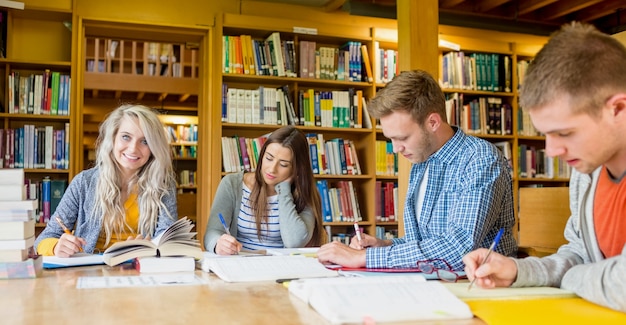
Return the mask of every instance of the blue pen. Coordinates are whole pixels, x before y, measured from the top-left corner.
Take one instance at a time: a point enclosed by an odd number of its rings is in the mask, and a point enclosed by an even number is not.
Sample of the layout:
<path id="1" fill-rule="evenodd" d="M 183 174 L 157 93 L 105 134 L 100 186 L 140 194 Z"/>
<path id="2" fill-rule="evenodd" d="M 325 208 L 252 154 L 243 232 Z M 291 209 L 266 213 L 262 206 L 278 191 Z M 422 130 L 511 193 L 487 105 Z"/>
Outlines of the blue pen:
<path id="1" fill-rule="evenodd" d="M 229 228 L 226 223 L 224 219 L 222 214 L 220 213 L 218 213 L 218 214 L 220 221 L 222 224 L 226 232 L 226 234 L 231 235 L 229 229 Z"/>
<path id="2" fill-rule="evenodd" d="M 487 260 L 492 252 L 494 251 L 498 244 L 504 231 L 504 228 L 501 228 L 497 234 L 494 240 L 489 248 L 489 250 L 479 267 L 483 265 Z M 471 289 L 477 277 L 473 277 L 475 278 L 473 279 L 468 287 L 468 291 Z"/>

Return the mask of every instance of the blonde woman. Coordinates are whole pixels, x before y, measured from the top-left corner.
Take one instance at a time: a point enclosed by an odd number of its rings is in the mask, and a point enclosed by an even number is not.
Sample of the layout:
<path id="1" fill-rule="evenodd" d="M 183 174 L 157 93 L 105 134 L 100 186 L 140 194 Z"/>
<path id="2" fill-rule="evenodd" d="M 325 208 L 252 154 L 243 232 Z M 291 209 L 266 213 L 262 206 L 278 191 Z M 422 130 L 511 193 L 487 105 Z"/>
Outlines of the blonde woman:
<path id="1" fill-rule="evenodd" d="M 113 243 L 134 238 L 151 237 L 159 234 L 177 219 L 175 179 L 172 165 L 171 152 L 165 131 L 156 113 L 150 108 L 139 105 L 122 105 L 109 114 L 100 127 L 96 148 L 96 167 L 81 172 L 75 176 L 66 191 L 50 221 L 34 243 L 39 255 L 49 256 L 68 257 L 80 251 L 91 253 L 103 251 Z M 75 229 L 74 234 L 66 234 L 61 223 L 70 229 Z M 56 221 L 57 216 L 61 222 Z"/>

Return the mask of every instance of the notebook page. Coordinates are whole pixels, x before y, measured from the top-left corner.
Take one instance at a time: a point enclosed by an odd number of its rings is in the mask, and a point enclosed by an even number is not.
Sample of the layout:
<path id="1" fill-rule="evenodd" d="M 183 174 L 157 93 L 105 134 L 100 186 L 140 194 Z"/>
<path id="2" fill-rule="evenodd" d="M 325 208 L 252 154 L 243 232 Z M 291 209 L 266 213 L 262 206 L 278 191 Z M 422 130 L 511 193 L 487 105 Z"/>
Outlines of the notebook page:
<path id="1" fill-rule="evenodd" d="M 273 281 L 279 279 L 303 278 L 322 277 L 331 277 L 338 276 L 337 272 L 326 268 L 323 264 L 319 263 L 317 259 L 300 256 L 241 256 L 243 257 L 220 258 L 213 258 L 207 259 L 206 264 L 210 270 L 223 280 L 229 282 Z"/>

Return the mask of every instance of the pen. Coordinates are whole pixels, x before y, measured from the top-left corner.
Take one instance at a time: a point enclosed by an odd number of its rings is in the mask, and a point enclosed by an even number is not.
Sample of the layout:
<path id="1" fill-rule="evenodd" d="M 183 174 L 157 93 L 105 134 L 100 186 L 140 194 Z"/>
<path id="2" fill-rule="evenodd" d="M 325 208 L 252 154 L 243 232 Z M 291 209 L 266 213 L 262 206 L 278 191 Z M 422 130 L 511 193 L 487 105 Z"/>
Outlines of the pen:
<path id="1" fill-rule="evenodd" d="M 220 221 L 222 224 L 226 232 L 226 234 L 231 235 L 228 227 L 224 219 L 222 214 L 220 213 L 218 213 L 218 214 Z"/>
<path id="2" fill-rule="evenodd" d="M 360 245 L 361 241 L 361 236 L 359 226 L 357 222 L 354 223 L 354 228 L 356 232 L 356 236 L 359 243 Z"/>
<path id="3" fill-rule="evenodd" d="M 281 283 L 288 282 L 292 281 L 299 280 L 299 278 L 284 278 L 282 279 L 278 279 L 277 278 L 276 283 Z"/>
<path id="4" fill-rule="evenodd" d="M 504 228 L 501 228 L 497 234 L 494 240 L 489 248 L 487 255 L 485 257 L 479 267 L 483 265 L 487 260 L 490 255 L 495 249 L 499 242 L 502 235 L 504 231 Z M 476 279 L 476 277 L 474 277 L 474 278 L 470 283 L 468 287 L 468 291 L 471 289 Z"/>
<path id="5" fill-rule="evenodd" d="M 71 234 L 73 233 L 69 230 L 58 216 L 55 217 L 55 218 L 57 222 L 62 228 L 65 234 L 73 235 Z M 83 252 L 82 246 L 81 248 L 79 245 L 80 252 Z"/>

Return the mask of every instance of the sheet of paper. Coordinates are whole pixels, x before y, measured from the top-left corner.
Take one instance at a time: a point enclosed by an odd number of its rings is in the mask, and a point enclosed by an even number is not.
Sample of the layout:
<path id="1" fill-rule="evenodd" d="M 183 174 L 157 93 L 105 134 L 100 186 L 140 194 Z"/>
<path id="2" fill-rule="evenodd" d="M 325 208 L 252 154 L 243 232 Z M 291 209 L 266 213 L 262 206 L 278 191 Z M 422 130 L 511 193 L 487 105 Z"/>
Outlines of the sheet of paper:
<path id="1" fill-rule="evenodd" d="M 302 248 L 289 248 L 271 249 L 267 249 L 267 254 L 270 255 L 284 256 L 289 255 L 303 255 L 308 256 L 312 254 L 316 254 L 319 249 L 319 247 L 306 247 Z"/>
<path id="2" fill-rule="evenodd" d="M 502 288 L 484 289 L 474 285 L 471 290 L 468 290 L 469 282 L 463 282 L 461 283 L 444 283 L 445 287 L 458 297 L 464 300 L 478 300 L 501 299 L 538 299 L 542 298 L 569 297 L 577 297 L 573 292 L 553 287 L 534 287 L 512 288 Z"/>
<path id="3" fill-rule="evenodd" d="M 420 275 L 415 274 L 392 277 L 379 277 L 316 279 L 307 279 L 290 282 L 289 292 L 306 301 L 319 313 L 333 324 L 354 323 L 361 323 L 366 316 L 375 322 L 385 322 L 419 320 L 454 319 L 466 319 L 472 317 L 472 313 L 467 305 L 456 297 L 437 281 L 427 281 Z"/>
<path id="4" fill-rule="evenodd" d="M 43 267 L 49 269 L 66 267 L 79 266 L 95 265 L 104 264 L 103 257 L 101 254 L 96 254 L 78 253 L 68 258 L 64 258 L 53 256 L 43 256 Z"/>
<path id="5" fill-rule="evenodd" d="M 201 285 L 206 283 L 203 279 L 197 276 L 192 272 L 176 272 L 178 273 L 149 275 L 129 276 L 112 276 L 90 277 L 78 277 L 76 285 L 77 290 L 78 289 L 111 288 L 132 287 L 168 286 L 173 285 Z"/>
<path id="6" fill-rule="evenodd" d="M 243 257 L 219 258 L 209 258 L 203 261 L 202 269 L 206 271 L 209 270 L 213 272 L 224 281 L 231 282 L 270 281 L 281 279 L 322 277 L 331 277 L 338 276 L 337 271 L 327 269 L 323 264 L 319 263 L 317 259 L 300 256 L 241 256 Z"/>

